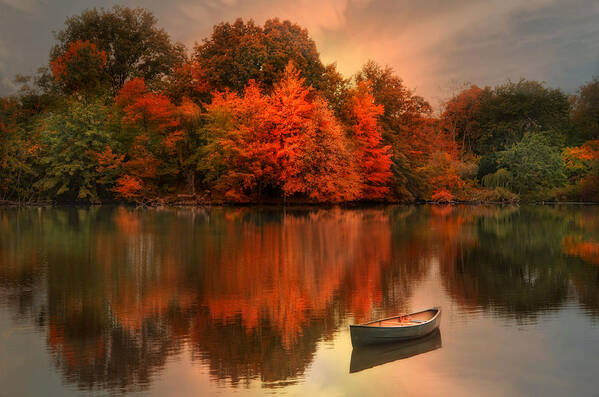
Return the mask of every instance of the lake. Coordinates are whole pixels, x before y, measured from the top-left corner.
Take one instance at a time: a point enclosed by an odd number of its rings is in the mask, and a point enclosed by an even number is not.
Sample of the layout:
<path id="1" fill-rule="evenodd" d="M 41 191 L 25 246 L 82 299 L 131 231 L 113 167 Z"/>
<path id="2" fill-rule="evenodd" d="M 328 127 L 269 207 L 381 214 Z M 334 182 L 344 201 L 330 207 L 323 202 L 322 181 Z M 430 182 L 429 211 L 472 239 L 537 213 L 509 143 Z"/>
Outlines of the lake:
<path id="1" fill-rule="evenodd" d="M 0 209 L 0 396 L 48 396 L 132 394 L 166 396 L 287 394 L 307 396 L 384 395 L 597 395 L 599 353 L 599 210 L 593 206 L 386 206 L 354 209 L 288 208 L 141 209 L 118 207 Z M 426 308 L 443 306 L 440 332 L 408 346 L 398 345 L 352 350 L 348 324 Z"/>

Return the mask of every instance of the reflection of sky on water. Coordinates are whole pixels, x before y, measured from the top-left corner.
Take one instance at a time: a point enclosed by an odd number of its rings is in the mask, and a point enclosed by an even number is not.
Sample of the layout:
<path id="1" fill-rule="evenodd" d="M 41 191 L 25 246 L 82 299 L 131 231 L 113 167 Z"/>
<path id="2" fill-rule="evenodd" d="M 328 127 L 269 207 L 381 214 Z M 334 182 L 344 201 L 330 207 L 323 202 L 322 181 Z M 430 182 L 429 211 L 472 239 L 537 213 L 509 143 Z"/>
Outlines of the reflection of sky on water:
<path id="1" fill-rule="evenodd" d="M 534 325 L 516 326 L 512 321 L 496 318 L 485 312 L 463 313 L 442 291 L 437 272 L 433 272 L 418 287 L 417 292 L 411 300 L 410 307 L 428 307 L 433 302 L 442 302 L 444 309 L 441 328 L 444 346 L 438 350 L 351 374 L 347 374 L 352 350 L 348 329 L 342 326 L 332 342 L 320 342 L 314 360 L 300 382 L 282 389 L 274 389 L 293 395 L 324 395 L 329 396 L 366 395 L 376 390 L 377 394 L 438 396 L 443 395 L 484 395 L 488 396 L 525 395 L 587 395 L 595 390 L 594 360 L 599 351 L 599 331 L 575 304 L 569 304 L 561 310 L 544 317 Z M 199 389 L 208 393 L 225 392 L 222 387 L 210 381 L 202 367 L 185 359 L 166 368 L 164 375 L 156 382 L 152 395 L 163 395 L 174 387 L 183 395 L 195 395 Z M 256 395 L 264 393 L 259 381 L 253 380 L 241 391 Z"/>

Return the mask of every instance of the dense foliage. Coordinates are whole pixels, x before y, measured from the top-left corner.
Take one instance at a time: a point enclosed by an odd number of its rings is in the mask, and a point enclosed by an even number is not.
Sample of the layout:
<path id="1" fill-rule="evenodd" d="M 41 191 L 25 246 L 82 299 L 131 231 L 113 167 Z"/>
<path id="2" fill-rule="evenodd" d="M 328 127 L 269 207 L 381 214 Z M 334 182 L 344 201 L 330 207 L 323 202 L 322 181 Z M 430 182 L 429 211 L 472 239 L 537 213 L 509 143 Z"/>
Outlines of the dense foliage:
<path id="1" fill-rule="evenodd" d="M 42 201 L 95 203 L 119 200 L 149 203 L 174 202 L 292 202 L 508 200 L 599 200 L 599 82 L 596 77 L 572 97 L 538 82 L 525 80 L 481 88 L 473 84 L 447 101 L 437 117 L 427 101 L 410 90 L 391 68 L 368 62 L 350 79 L 341 76 L 334 64 L 324 65 L 307 30 L 288 21 L 268 20 L 261 26 L 241 19 L 216 25 L 211 35 L 189 51 L 171 40 L 148 10 L 117 7 L 106 10 L 89 10 L 66 20 L 64 29 L 58 32 L 47 65 L 33 78 L 17 78 L 24 86 L 17 97 L 0 98 L 0 200 L 23 202 Z"/>

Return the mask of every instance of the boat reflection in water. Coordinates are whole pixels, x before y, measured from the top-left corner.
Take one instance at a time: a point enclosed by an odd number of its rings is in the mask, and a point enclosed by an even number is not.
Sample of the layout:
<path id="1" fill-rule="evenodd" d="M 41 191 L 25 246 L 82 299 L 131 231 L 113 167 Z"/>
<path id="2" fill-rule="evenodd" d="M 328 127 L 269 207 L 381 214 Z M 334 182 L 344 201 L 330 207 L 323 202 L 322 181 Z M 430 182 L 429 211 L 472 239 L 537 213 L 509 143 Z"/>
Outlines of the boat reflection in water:
<path id="1" fill-rule="evenodd" d="M 356 347 L 352 350 L 349 373 L 353 373 L 377 366 L 404 359 L 438 349 L 442 347 L 442 343 L 440 330 L 438 329 L 430 334 L 422 338 L 402 342 L 361 346 Z"/>

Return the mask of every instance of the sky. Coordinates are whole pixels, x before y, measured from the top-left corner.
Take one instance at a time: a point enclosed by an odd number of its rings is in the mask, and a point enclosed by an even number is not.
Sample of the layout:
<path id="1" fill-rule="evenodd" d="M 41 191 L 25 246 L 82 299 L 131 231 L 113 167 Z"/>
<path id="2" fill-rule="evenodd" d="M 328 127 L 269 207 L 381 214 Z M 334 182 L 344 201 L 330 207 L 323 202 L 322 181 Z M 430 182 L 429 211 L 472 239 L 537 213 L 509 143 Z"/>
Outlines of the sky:
<path id="1" fill-rule="evenodd" d="M 166 30 L 174 41 L 182 42 L 189 48 L 211 34 L 213 25 L 240 17 L 261 23 L 270 18 L 288 19 L 308 28 L 325 63 L 336 62 L 339 70 L 346 76 L 351 76 L 369 59 L 391 66 L 410 88 L 436 106 L 466 84 L 491 85 L 523 78 L 539 80 L 570 93 L 599 74 L 599 0 L 488 0 L 484 1 L 464 0 L 216 0 L 134 0 L 117 2 L 106 0 L 0 0 L 0 96 L 15 92 L 14 75 L 19 74 L 32 74 L 38 67 L 47 63 L 49 50 L 54 40 L 53 32 L 61 29 L 66 18 L 89 8 L 108 8 L 115 4 L 149 9 L 156 15 L 160 26 Z"/>

